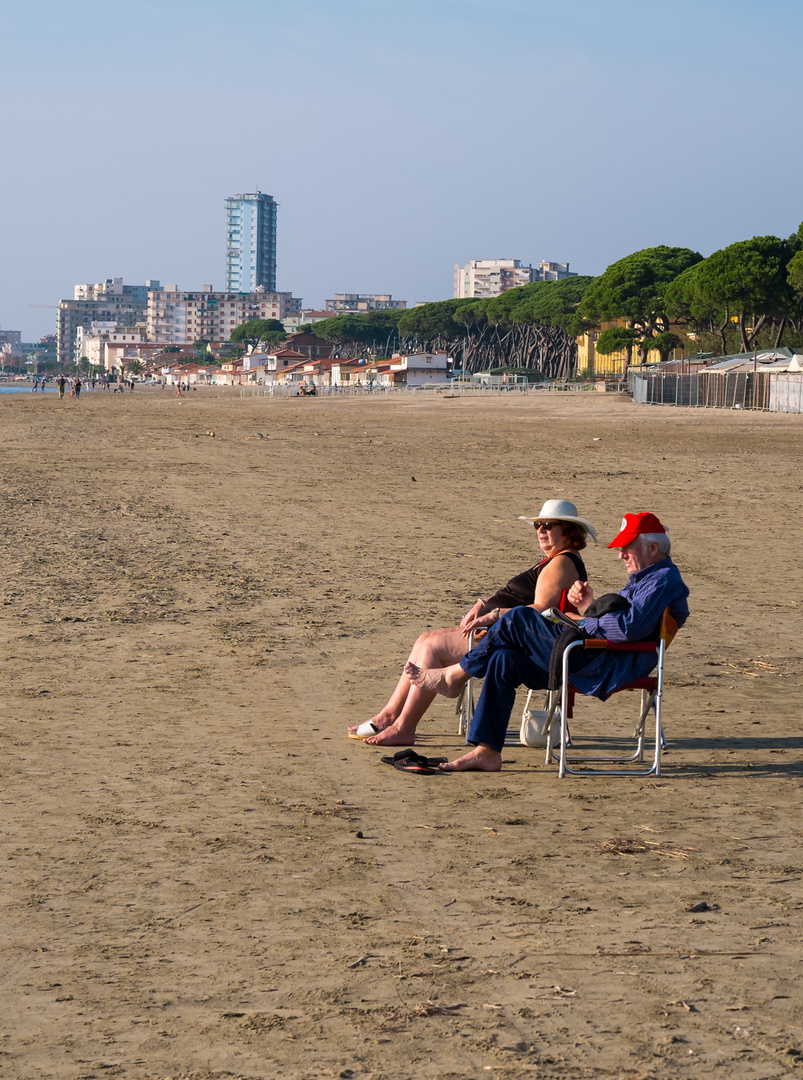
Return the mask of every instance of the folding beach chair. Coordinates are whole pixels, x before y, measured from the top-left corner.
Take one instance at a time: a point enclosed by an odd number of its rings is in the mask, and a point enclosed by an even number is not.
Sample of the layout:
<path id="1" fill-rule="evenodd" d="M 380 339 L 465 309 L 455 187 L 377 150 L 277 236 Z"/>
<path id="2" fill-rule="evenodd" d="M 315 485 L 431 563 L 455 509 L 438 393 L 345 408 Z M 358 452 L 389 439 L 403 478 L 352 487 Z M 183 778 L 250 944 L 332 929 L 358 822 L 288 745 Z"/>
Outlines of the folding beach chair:
<path id="1" fill-rule="evenodd" d="M 455 710 L 458 717 L 458 725 L 457 734 L 466 735 L 472 720 L 475 706 L 473 695 L 473 679 L 470 678 L 458 697 Z M 577 614 L 577 609 L 567 600 L 568 592 L 565 588 L 562 593 L 559 605 L 559 611 Z M 504 745 L 524 745 L 516 732 L 509 727 Z M 559 720 L 555 720 L 555 708 L 549 718 L 550 731 L 554 721 L 555 727 L 559 726 Z M 524 710 L 525 715 L 528 710 L 533 691 L 531 690 L 528 695 Z M 474 645 L 474 631 L 469 634 L 469 652 Z M 552 741 L 548 740 L 537 745 L 550 746 Z M 547 764 L 551 759 L 547 757 Z"/>
<path id="2" fill-rule="evenodd" d="M 546 708 L 548 715 L 546 726 L 547 733 L 546 762 L 559 761 L 559 777 L 568 775 L 660 775 L 661 755 L 666 746 L 661 720 L 665 650 L 678 632 L 678 626 L 667 607 L 663 612 L 658 640 L 638 642 L 613 642 L 606 639 L 586 639 L 569 644 L 563 654 L 562 681 L 560 690 L 548 692 Z M 602 756 L 579 753 L 567 754 L 568 719 L 572 719 L 576 695 L 580 693 L 570 683 L 569 656 L 577 648 L 600 650 L 611 652 L 655 652 L 659 660 L 654 673 L 617 688 L 612 694 L 636 690 L 641 691 L 641 709 L 633 736 L 637 741 L 632 753 Z M 650 710 L 654 711 L 654 752 L 651 764 L 644 769 L 635 766 L 648 764 L 644 761 L 647 721 Z M 551 720 L 559 713 L 561 735 L 558 749 L 554 745 Z M 577 763 L 597 765 L 591 768 L 574 768 Z M 618 765 L 623 767 L 611 769 L 599 765 Z"/>

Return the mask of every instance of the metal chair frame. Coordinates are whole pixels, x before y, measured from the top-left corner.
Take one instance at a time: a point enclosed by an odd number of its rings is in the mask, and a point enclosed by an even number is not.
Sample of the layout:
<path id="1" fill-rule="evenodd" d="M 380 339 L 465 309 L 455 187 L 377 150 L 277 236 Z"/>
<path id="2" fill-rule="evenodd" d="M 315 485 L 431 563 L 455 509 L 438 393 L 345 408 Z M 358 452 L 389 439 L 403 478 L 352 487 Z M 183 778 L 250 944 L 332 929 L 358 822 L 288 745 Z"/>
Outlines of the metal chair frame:
<path id="1" fill-rule="evenodd" d="M 547 700 L 548 719 L 547 726 L 548 734 L 545 763 L 559 762 L 559 778 L 569 775 L 659 776 L 661 771 L 661 755 L 667 744 L 662 725 L 662 706 L 665 652 L 679 628 L 667 607 L 663 613 L 658 641 L 634 642 L 613 642 L 606 639 L 587 639 L 569 644 L 563 655 L 562 682 L 560 690 L 549 692 Z M 653 652 L 658 656 L 656 675 L 647 676 L 617 688 L 614 694 L 629 690 L 641 690 L 641 709 L 633 736 L 636 740 L 636 748 L 631 754 L 601 755 L 567 754 L 568 720 L 573 717 L 574 698 L 578 692 L 570 685 L 569 656 L 576 648 L 601 649 L 606 651 Z M 651 708 L 655 716 L 654 754 L 647 768 L 574 768 L 577 763 L 596 765 L 614 764 L 624 766 L 630 763 L 645 764 L 646 720 Z M 560 708 L 561 735 L 559 750 L 554 747 L 552 739 L 551 717 Z"/>

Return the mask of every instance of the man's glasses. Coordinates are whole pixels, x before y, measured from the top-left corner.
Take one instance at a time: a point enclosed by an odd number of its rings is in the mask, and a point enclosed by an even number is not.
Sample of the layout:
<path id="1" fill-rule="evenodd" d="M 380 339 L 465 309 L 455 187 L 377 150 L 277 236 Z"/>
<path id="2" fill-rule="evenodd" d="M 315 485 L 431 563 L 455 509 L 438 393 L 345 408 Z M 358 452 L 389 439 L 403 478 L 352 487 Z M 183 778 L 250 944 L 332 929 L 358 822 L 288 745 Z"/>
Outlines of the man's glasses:
<path id="1" fill-rule="evenodd" d="M 559 522 L 536 521 L 534 524 L 535 529 L 538 530 L 544 529 L 545 530 L 551 530 L 563 523 Z"/>

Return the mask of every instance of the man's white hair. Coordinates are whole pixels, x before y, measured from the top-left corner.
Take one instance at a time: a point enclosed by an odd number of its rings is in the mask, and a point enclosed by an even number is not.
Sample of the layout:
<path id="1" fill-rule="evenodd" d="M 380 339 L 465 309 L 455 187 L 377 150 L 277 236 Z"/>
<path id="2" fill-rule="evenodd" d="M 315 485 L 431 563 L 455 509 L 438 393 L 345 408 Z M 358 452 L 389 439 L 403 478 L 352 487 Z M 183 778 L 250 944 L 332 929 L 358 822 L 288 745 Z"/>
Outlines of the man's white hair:
<path id="1" fill-rule="evenodd" d="M 642 533 L 638 535 L 645 544 L 656 543 L 658 544 L 659 553 L 664 557 L 669 556 L 671 549 L 671 543 L 668 533 Z"/>

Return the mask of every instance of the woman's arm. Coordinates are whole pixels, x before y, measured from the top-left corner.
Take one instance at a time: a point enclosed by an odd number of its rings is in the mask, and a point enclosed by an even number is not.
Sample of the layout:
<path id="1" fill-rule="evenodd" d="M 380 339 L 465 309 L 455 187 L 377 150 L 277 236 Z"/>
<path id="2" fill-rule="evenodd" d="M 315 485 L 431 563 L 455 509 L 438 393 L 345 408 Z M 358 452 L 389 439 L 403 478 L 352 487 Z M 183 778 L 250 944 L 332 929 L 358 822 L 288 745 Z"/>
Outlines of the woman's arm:
<path id="1" fill-rule="evenodd" d="M 534 601 L 531 607 L 539 612 L 551 607 L 559 608 L 564 592 L 570 589 L 573 584 L 578 581 L 579 575 L 573 560 L 569 556 L 558 555 L 550 560 L 540 573 L 536 586 Z"/>

